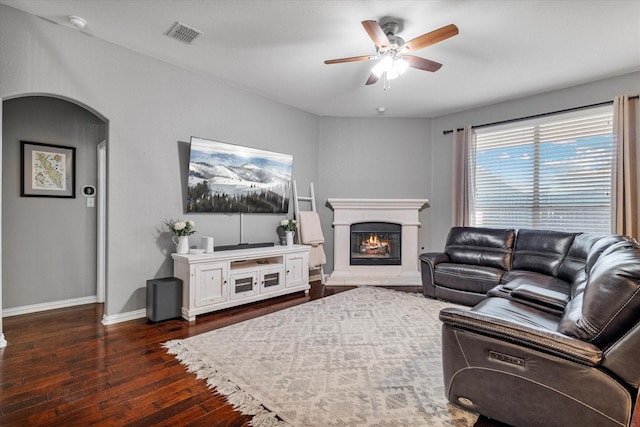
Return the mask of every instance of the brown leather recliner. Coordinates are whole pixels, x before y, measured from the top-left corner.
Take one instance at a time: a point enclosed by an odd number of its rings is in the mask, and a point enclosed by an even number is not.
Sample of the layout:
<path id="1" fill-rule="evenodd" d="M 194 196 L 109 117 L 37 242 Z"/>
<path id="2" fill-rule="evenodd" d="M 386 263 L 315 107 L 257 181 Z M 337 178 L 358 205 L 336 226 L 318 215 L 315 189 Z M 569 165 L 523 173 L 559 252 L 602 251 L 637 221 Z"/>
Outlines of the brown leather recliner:
<path id="1" fill-rule="evenodd" d="M 618 236 L 600 237 L 576 234 L 553 268 L 541 276 L 529 275 L 524 267 L 536 269 L 538 264 L 546 264 L 543 259 L 530 258 L 519 265 L 523 274 L 495 288 L 472 308 L 449 308 L 441 310 L 445 391 L 448 399 L 453 403 L 502 422 L 518 427 L 537 426 L 629 426 L 640 383 L 640 248 L 635 241 Z M 556 289 L 545 277 L 556 279 L 568 284 L 569 288 Z"/>

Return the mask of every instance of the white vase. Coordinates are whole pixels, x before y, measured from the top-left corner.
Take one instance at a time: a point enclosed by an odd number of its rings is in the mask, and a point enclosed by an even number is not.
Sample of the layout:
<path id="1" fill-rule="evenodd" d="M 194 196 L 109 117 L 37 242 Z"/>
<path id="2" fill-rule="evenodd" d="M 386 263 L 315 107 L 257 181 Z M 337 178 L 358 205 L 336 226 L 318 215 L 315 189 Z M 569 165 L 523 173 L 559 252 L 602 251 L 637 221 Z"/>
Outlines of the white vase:
<path id="1" fill-rule="evenodd" d="M 173 236 L 172 239 L 177 248 L 175 253 L 182 254 L 187 254 L 189 251 L 189 245 L 188 236 Z"/>
<path id="2" fill-rule="evenodd" d="M 286 231 L 286 238 L 287 246 L 293 246 L 294 244 L 294 231 Z"/>

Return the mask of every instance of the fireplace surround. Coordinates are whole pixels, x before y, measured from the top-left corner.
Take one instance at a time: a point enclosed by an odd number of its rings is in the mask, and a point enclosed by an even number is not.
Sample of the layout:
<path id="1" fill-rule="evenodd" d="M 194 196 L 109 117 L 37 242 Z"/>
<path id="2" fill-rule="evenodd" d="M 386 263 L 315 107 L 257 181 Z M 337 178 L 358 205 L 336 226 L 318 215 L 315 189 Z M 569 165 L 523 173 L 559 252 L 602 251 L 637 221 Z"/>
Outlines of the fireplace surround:
<path id="1" fill-rule="evenodd" d="M 327 277 L 326 284 L 332 286 L 374 285 L 421 286 L 418 258 L 419 253 L 418 230 L 420 226 L 419 213 L 428 203 L 428 199 L 328 199 L 328 203 L 334 212 L 334 271 Z M 357 247 L 354 246 L 352 229 L 362 237 L 369 232 L 369 227 L 388 223 L 379 232 L 378 241 L 380 236 L 393 239 L 385 243 L 373 241 L 365 242 L 363 248 L 356 238 Z M 360 256 L 353 257 L 355 250 L 362 251 Z M 398 259 L 391 262 L 386 261 L 396 255 Z M 397 233 L 397 238 L 388 234 Z M 395 244 L 398 252 L 393 253 Z M 364 230 L 361 234 L 359 230 Z"/>

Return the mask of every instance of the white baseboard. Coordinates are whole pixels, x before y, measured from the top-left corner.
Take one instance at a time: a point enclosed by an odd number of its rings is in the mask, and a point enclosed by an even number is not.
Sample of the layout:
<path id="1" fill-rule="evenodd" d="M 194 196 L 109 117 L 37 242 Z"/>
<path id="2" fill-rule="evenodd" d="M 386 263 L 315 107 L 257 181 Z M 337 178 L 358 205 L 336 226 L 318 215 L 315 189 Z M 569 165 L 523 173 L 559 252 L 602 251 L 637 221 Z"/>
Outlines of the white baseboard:
<path id="1" fill-rule="evenodd" d="M 127 321 L 138 319 L 146 317 L 147 313 L 146 314 L 146 308 L 138 310 L 124 313 L 106 316 L 108 315 L 103 315 L 102 325 L 109 325 Z"/>
<path id="2" fill-rule="evenodd" d="M 97 301 L 97 296 L 84 297 L 65 300 L 22 306 L 2 309 L 2 317 L 9 317 L 18 315 L 27 314 L 49 310 L 70 307 L 80 305 L 96 303 Z"/>
<path id="3" fill-rule="evenodd" d="M 5 335 L 0 333 L 0 348 L 6 347 L 7 346 L 7 342 L 4 337 L 4 336 Z"/>

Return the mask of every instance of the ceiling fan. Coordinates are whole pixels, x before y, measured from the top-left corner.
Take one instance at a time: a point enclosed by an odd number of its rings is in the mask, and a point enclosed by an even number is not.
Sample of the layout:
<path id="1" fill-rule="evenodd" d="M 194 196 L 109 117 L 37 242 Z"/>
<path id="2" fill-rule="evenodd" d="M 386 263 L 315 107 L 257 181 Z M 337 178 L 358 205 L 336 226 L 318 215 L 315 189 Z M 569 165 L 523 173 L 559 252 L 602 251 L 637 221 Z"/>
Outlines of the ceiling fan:
<path id="1" fill-rule="evenodd" d="M 324 61 L 325 64 L 331 64 L 371 60 L 379 60 L 377 64 L 372 68 L 372 72 L 365 84 L 370 85 L 376 83 L 382 76 L 385 80 L 385 90 L 387 86 L 386 80 L 395 79 L 409 67 L 434 72 L 443 67 L 440 63 L 406 53 L 416 51 L 444 40 L 458 34 L 458 29 L 453 23 L 422 35 L 407 42 L 395 35 L 401 26 L 393 21 L 380 25 L 374 20 L 361 21 L 363 26 L 375 44 L 377 54 L 328 60 Z"/>

